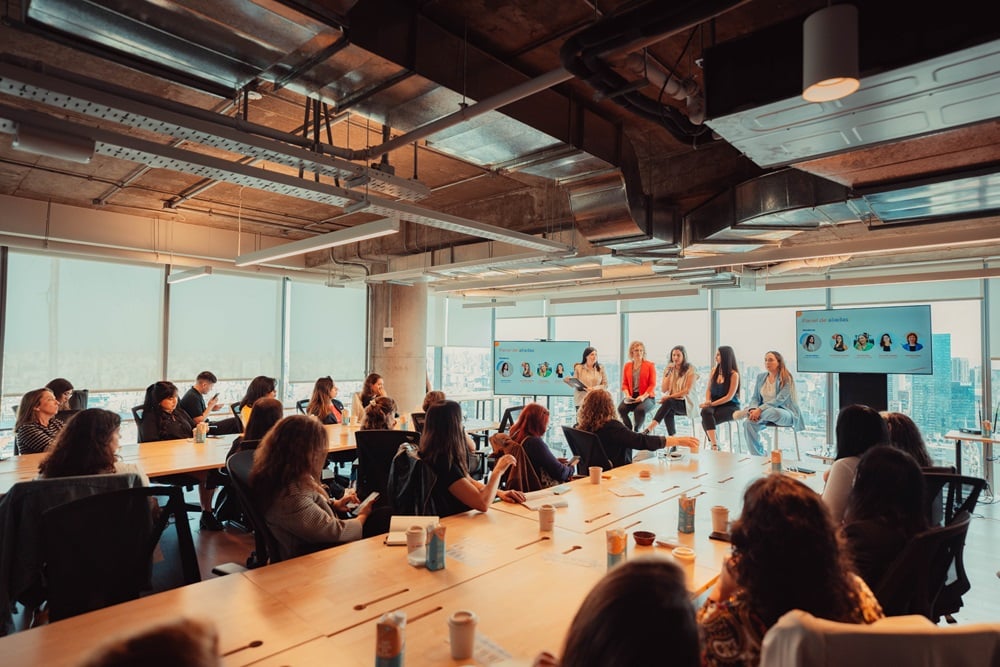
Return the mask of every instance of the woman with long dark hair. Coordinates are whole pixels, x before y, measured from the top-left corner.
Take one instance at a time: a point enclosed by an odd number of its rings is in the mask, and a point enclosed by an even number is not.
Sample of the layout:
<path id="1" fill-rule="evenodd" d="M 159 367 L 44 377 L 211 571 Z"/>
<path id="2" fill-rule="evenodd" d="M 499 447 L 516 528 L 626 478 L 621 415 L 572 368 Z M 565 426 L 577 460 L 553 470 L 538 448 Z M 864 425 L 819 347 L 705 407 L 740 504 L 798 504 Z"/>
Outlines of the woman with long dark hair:
<path id="1" fill-rule="evenodd" d="M 250 480 L 253 491 L 264 509 L 265 519 L 278 543 L 282 559 L 292 558 L 335 544 L 362 538 L 362 527 L 371 510 L 371 504 L 362 508 L 356 518 L 343 520 L 336 513 L 346 511 L 349 503 L 357 502 L 356 494 L 350 490 L 337 500 L 332 500 L 320 480 L 328 448 L 328 435 L 319 421 L 309 415 L 294 415 L 282 419 L 269 431 L 255 451 Z"/>
<path id="2" fill-rule="evenodd" d="M 574 404 L 578 409 L 589 392 L 595 389 L 608 389 L 608 379 L 604 366 L 599 363 L 597 349 L 591 346 L 584 348 L 581 362 L 574 364 L 573 371 L 573 376 L 585 386 L 586 390 L 576 390 L 574 394 Z"/>
<path id="3" fill-rule="evenodd" d="M 793 377 L 787 368 L 781 354 L 776 351 L 768 351 L 764 357 L 765 372 L 757 376 L 742 425 L 749 451 L 756 455 L 764 455 L 764 449 L 760 441 L 760 432 L 770 424 L 781 426 L 790 426 L 796 431 L 804 430 L 804 422 L 797 401 L 797 394 Z"/>
<path id="4" fill-rule="evenodd" d="M 39 465 L 39 477 L 47 478 L 132 472 L 140 476 L 144 485 L 149 486 L 149 480 L 137 464 L 124 463 L 118 456 L 121 418 L 108 410 L 93 408 L 81 411 L 73 417 L 56 437 L 50 453 Z"/>
<path id="5" fill-rule="evenodd" d="M 364 380 L 362 389 L 360 393 L 361 404 L 363 408 L 367 408 L 370 402 L 375 398 L 379 396 L 386 396 L 383 377 L 377 373 L 370 373 Z"/>
<path id="6" fill-rule="evenodd" d="M 730 421 L 740 406 L 738 394 L 740 386 L 740 379 L 734 350 L 729 346 L 720 346 L 715 356 L 715 365 L 711 372 L 704 402 L 700 405 L 702 424 L 713 450 L 717 450 L 716 430 L 717 424 Z"/>
<path id="7" fill-rule="evenodd" d="M 913 536 L 928 528 L 924 504 L 924 481 L 921 469 L 909 454 L 893 447 L 880 445 L 871 448 L 860 457 L 845 513 L 843 532 L 858 572 L 871 587 L 877 586 L 889 567 Z"/>
<path id="8" fill-rule="evenodd" d="M 907 453 L 913 458 L 920 467 L 929 467 L 934 465 L 918 427 L 909 416 L 898 412 L 884 412 L 880 413 L 887 425 L 890 445 Z"/>
<path id="9" fill-rule="evenodd" d="M 234 439 L 228 455 L 231 456 L 234 452 L 255 449 L 267 434 L 284 415 L 283 405 L 277 399 L 264 397 L 257 400 L 243 434 Z"/>
<path id="10" fill-rule="evenodd" d="M 306 413 L 315 416 L 324 424 L 337 424 L 342 422 L 343 403 L 336 398 L 340 391 L 330 375 L 316 379 L 311 398 L 306 409 Z"/>
<path id="11" fill-rule="evenodd" d="M 437 478 L 432 494 L 439 513 L 446 516 L 474 509 L 483 512 L 487 511 L 496 497 L 506 502 L 517 503 L 525 501 L 524 495 L 518 491 L 499 491 L 499 485 L 504 473 L 515 461 L 511 455 L 503 455 L 497 460 L 488 484 L 484 484 L 470 477 L 468 466 L 468 449 L 463 428 L 461 406 L 454 401 L 446 400 L 428 407 L 419 447 L 420 459 L 432 469 Z"/>
<path id="12" fill-rule="evenodd" d="M 240 416 L 244 429 L 250 418 L 253 406 L 258 399 L 265 397 L 272 398 L 276 398 L 276 392 L 277 382 L 275 378 L 264 376 L 256 376 L 250 383 L 244 395 L 239 404 Z"/>
<path id="13" fill-rule="evenodd" d="M 664 370 L 661 385 L 662 396 L 659 401 L 660 405 L 649 426 L 645 429 L 643 433 L 652 433 L 660 422 L 665 422 L 668 435 L 672 436 L 676 434 L 674 415 L 685 416 L 694 414 L 694 403 L 692 395 L 692 389 L 698 374 L 687 360 L 686 351 L 683 345 L 678 345 L 672 348 L 670 355 L 670 362 Z"/>
<path id="14" fill-rule="evenodd" d="M 697 616 L 702 630 L 702 664 L 710 667 L 720 665 L 758 665 L 763 634 L 787 611 L 800 609 L 820 618 L 847 623 L 872 623 L 883 615 L 879 604 L 863 580 L 852 572 L 850 559 L 823 503 L 816 493 L 796 480 L 780 475 L 770 475 L 754 481 L 746 491 L 741 515 L 731 528 L 732 555 L 723 566 L 719 581 Z"/>
<path id="15" fill-rule="evenodd" d="M 828 473 L 822 497 L 827 505 L 834 520 L 838 525 L 842 522 L 849 494 L 854 482 L 855 472 L 861 455 L 872 447 L 890 442 L 887 425 L 878 412 L 867 406 L 855 404 L 844 407 L 839 413 L 836 425 L 836 458 Z"/>
<path id="16" fill-rule="evenodd" d="M 55 417 L 59 410 L 58 400 L 50 389 L 44 388 L 30 391 L 24 394 L 20 402 L 15 421 L 14 449 L 16 454 L 42 453 L 47 449 L 64 426 L 64 422 Z"/>
<path id="17" fill-rule="evenodd" d="M 142 442 L 151 442 L 191 438 L 195 423 L 183 409 L 178 409 L 178 391 L 176 386 L 168 381 L 158 381 L 147 388 L 141 424 L 139 428 Z M 209 473 L 204 471 L 190 473 L 190 477 L 198 480 L 200 504 L 202 509 L 200 525 L 203 530 L 222 530 L 223 526 L 214 515 L 212 505 L 215 488 L 208 484 Z"/>

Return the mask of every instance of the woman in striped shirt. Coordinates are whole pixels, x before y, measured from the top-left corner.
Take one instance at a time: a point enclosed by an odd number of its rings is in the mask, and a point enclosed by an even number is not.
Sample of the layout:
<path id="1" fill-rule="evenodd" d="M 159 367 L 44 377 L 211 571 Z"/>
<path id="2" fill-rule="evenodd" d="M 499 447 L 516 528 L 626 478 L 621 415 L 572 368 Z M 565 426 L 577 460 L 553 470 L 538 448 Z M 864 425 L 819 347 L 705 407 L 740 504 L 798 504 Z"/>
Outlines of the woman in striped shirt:
<path id="1" fill-rule="evenodd" d="M 17 414 L 15 426 L 15 454 L 41 453 L 46 450 L 64 426 L 63 422 L 55 417 L 59 409 L 59 403 L 52 391 L 46 388 L 28 391 L 22 398 Z"/>

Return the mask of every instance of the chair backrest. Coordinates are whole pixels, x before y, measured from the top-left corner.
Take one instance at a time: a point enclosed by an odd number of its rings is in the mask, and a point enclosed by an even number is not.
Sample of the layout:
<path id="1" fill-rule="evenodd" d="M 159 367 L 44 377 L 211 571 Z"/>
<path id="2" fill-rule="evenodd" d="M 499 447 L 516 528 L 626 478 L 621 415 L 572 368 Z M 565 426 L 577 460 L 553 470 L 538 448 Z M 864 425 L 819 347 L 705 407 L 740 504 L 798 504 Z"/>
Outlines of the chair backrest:
<path id="1" fill-rule="evenodd" d="M 89 389 L 74 389 L 74 393 L 69 400 L 69 408 L 76 411 L 87 409 L 89 398 Z"/>
<path id="2" fill-rule="evenodd" d="M 243 511 L 244 516 L 254 533 L 255 541 L 255 549 L 247 561 L 247 566 L 253 568 L 280 561 L 281 553 L 275 538 L 264 518 L 264 510 L 257 501 L 250 485 L 250 474 L 253 464 L 254 450 L 236 452 L 227 460 L 226 467 Z"/>
<path id="3" fill-rule="evenodd" d="M 760 667 L 838 667 L 842 665 L 917 664 L 926 667 L 975 667 L 1000 665 L 1000 627 L 996 624 L 975 624 L 937 627 L 922 616 L 900 616 L 881 619 L 870 625 L 835 622 L 816 618 L 800 609 L 785 613 L 763 638 Z"/>
<path id="4" fill-rule="evenodd" d="M 509 407 L 505 410 L 499 423 L 498 432 L 506 432 L 514 423 L 519 415 L 519 414 L 524 407 L 523 405 Z"/>
<path id="5" fill-rule="evenodd" d="M 144 405 L 137 405 L 130 408 L 133 415 L 136 426 L 136 430 L 137 442 L 143 442 L 141 432 L 142 434 L 142 427 L 144 411 Z"/>
<path id="6" fill-rule="evenodd" d="M 360 498 L 364 498 L 373 491 L 377 491 L 383 495 L 376 502 L 376 507 L 388 506 L 387 485 L 393 458 L 404 442 L 415 446 L 419 444 L 420 434 L 413 431 L 389 430 L 364 430 L 355 432 L 358 466 L 357 483 L 357 491 Z"/>
<path id="7" fill-rule="evenodd" d="M 426 417 L 426 412 L 415 412 L 411 414 L 413 430 L 418 433 L 422 433 Z"/>
<path id="8" fill-rule="evenodd" d="M 973 514 L 979 496 L 987 484 L 984 479 L 943 472 L 934 472 L 923 469 L 925 485 L 925 515 L 932 526 L 949 525 L 962 510 Z"/>
<path id="9" fill-rule="evenodd" d="M 941 614 L 935 614 L 935 603 L 945 584 L 950 569 L 955 565 L 965 582 L 964 594 L 969 588 L 962 563 L 962 554 L 970 520 L 970 514 L 964 511 L 957 516 L 952 524 L 942 527 L 934 527 L 913 537 L 889 568 L 873 590 L 887 616 L 920 614 L 936 622 Z"/>
<path id="10" fill-rule="evenodd" d="M 581 457 L 577 470 L 586 473 L 590 466 L 599 466 L 608 471 L 613 467 L 597 435 L 592 433 L 566 426 L 562 427 L 568 445 L 574 455 Z"/>
<path id="11" fill-rule="evenodd" d="M 243 423 L 242 412 L 240 402 L 235 402 L 230 405 L 233 414 L 239 425 L 240 431 L 242 433 L 245 429 L 245 424 Z"/>
<path id="12" fill-rule="evenodd" d="M 302 414 L 306 414 L 306 412 L 310 399 L 303 399 L 296 402 L 296 409 L 298 413 Z"/>
<path id="13" fill-rule="evenodd" d="M 42 514 L 46 588 L 51 620 L 57 620 L 137 598 L 142 591 L 159 591 L 200 581 L 200 571 L 180 487 L 132 487 L 89 496 L 51 508 Z M 165 529 L 172 519 L 177 539 L 160 541 Z M 152 513 L 151 499 L 166 499 L 157 513 Z M 154 567 L 153 554 L 158 544 L 163 557 Z"/>

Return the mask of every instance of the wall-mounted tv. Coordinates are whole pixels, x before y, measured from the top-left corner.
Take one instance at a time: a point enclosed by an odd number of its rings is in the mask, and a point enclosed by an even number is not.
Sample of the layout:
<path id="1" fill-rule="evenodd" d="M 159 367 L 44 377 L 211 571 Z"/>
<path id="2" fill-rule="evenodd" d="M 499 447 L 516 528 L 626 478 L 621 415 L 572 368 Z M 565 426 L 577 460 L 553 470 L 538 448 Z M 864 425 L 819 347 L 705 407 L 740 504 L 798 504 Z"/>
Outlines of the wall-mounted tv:
<path id="1" fill-rule="evenodd" d="M 533 396 L 571 396 L 575 392 L 563 379 L 572 376 L 574 364 L 581 361 L 583 350 L 590 345 L 589 341 L 537 341 L 495 341 L 493 349 L 493 386 L 495 395 Z"/>
<path id="2" fill-rule="evenodd" d="M 917 305 L 806 311 L 796 311 L 797 370 L 801 372 L 866 373 L 899 374 L 933 374 L 931 314 L 930 305 Z"/>

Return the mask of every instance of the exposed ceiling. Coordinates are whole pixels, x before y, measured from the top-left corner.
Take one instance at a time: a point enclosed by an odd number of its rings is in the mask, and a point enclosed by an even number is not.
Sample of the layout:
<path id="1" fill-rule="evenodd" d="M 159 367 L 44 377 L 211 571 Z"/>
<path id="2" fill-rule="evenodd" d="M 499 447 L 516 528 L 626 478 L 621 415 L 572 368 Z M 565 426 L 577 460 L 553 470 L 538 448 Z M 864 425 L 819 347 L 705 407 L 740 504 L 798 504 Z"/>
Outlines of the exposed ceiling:
<path id="1" fill-rule="evenodd" d="M 432 289 L 484 296 L 546 296 L 555 280 L 583 295 L 757 284 L 757 276 L 1000 256 L 1000 27 L 980 1 L 956 0 L 928 16 L 902 0 L 859 0 L 861 90 L 842 101 L 814 104 L 801 101 L 801 21 L 826 1 L 736 0 L 649 2 L 570 0 L 332 0 L 318 1 L 27 0 L 6 2 L 0 42 L 0 194 L 183 222 L 256 235 L 255 246 L 264 248 L 388 218 L 401 221 L 399 233 L 308 255 L 308 265 L 356 280 L 432 283 Z"/>

